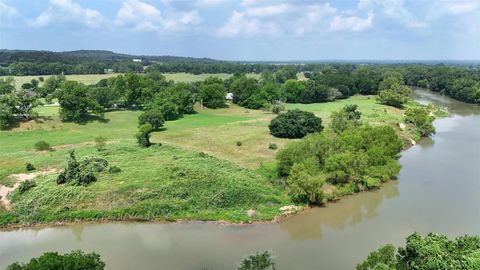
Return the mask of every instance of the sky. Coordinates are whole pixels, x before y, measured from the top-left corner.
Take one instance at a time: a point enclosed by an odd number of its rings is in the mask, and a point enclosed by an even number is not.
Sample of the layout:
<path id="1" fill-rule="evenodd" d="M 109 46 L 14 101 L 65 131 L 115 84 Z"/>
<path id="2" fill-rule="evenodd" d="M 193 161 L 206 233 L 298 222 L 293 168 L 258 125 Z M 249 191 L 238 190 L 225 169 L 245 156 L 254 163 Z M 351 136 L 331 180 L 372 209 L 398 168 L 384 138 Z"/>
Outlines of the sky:
<path id="1" fill-rule="evenodd" d="M 63 51 L 86 49 L 106 50 L 139 55 L 167 55 L 201 57 L 228 60 L 388 60 L 480 60 L 480 0 L 272 0 L 0 0 L 0 48 Z"/>

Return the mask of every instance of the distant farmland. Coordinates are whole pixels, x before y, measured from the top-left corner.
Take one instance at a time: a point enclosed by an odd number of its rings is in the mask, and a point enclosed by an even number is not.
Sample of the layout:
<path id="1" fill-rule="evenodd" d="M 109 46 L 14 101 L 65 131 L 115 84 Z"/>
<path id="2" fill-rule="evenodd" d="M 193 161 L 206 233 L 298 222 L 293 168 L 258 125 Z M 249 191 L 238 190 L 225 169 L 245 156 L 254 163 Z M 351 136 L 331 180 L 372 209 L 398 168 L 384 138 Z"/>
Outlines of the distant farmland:
<path id="1" fill-rule="evenodd" d="M 165 75 L 167 79 L 172 80 L 178 82 L 188 82 L 201 81 L 210 76 L 217 77 L 223 80 L 228 78 L 232 76 L 232 74 L 223 73 L 209 74 L 201 74 L 197 75 L 186 73 L 167 73 L 163 75 Z M 97 83 L 100 80 L 121 75 L 120 73 L 110 73 L 108 74 L 92 74 L 70 75 L 66 75 L 66 79 L 77 81 L 88 85 Z M 52 75 L 45 75 L 43 76 L 13 76 L 15 80 L 16 86 L 18 89 L 23 83 L 29 82 L 33 79 L 38 79 L 39 77 L 43 77 L 46 79 Z M 247 75 L 255 78 L 259 78 L 261 76 L 258 74 L 249 74 Z M 7 76 L 0 76 L 0 78 L 4 78 Z"/>

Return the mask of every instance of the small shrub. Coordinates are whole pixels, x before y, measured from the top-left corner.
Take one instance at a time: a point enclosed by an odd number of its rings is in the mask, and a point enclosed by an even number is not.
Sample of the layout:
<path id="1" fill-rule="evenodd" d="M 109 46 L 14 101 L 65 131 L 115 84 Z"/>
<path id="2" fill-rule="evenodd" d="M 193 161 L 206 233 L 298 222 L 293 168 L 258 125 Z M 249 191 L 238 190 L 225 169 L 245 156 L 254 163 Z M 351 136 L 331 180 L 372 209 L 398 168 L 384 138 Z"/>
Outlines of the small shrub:
<path id="1" fill-rule="evenodd" d="M 29 171 L 34 171 L 36 169 L 33 164 L 29 163 L 26 163 L 26 170 Z"/>
<path id="2" fill-rule="evenodd" d="M 27 180 L 22 182 L 21 182 L 18 188 L 18 192 L 21 194 L 25 193 L 27 191 L 32 188 L 36 186 L 36 184 L 34 180 Z"/>
<path id="3" fill-rule="evenodd" d="M 238 146 L 242 146 L 242 142 L 241 141 L 237 141 L 236 144 Z"/>
<path id="4" fill-rule="evenodd" d="M 238 266 L 237 270 L 265 270 L 270 269 L 275 270 L 275 264 L 271 255 L 270 252 L 266 251 L 262 253 L 258 252 L 254 254 L 250 255 L 243 260 L 242 263 Z"/>
<path id="5" fill-rule="evenodd" d="M 272 150 L 275 150 L 279 147 L 274 143 L 270 143 L 268 147 L 268 148 Z"/>
<path id="6" fill-rule="evenodd" d="M 95 143 L 95 145 L 98 151 L 103 151 L 105 148 L 107 139 L 106 138 L 102 136 L 99 136 L 94 139 Z"/>
<path id="7" fill-rule="evenodd" d="M 105 171 L 108 166 L 108 161 L 102 158 L 98 157 L 86 157 L 81 163 L 81 168 L 84 169 L 90 170 L 94 172 L 101 172 Z"/>
<path id="8" fill-rule="evenodd" d="M 43 151 L 50 150 L 51 148 L 51 146 L 46 142 L 42 140 L 43 141 L 38 141 L 34 146 L 37 151 Z"/>
<path id="9" fill-rule="evenodd" d="M 96 181 L 97 179 L 95 174 L 101 172 L 105 171 L 108 166 L 108 161 L 102 158 L 98 157 L 89 157 L 85 158 L 82 162 L 78 162 L 75 156 L 74 151 L 71 151 L 65 170 L 58 175 L 57 180 L 57 184 L 69 183 L 77 186 L 84 185 L 84 186 Z"/>
<path id="10" fill-rule="evenodd" d="M 285 103 L 281 102 L 278 102 L 274 103 L 271 107 L 271 111 L 275 114 L 280 114 L 280 112 L 285 111 Z"/>
<path id="11" fill-rule="evenodd" d="M 109 168 L 108 172 L 113 174 L 116 173 L 120 173 L 121 171 L 121 169 L 117 166 L 113 166 L 109 167 Z"/>
<path id="12" fill-rule="evenodd" d="M 139 127 L 139 131 L 136 135 L 138 145 L 145 148 L 151 146 L 150 138 L 150 134 L 153 130 L 152 125 L 147 123 L 148 124 L 144 124 Z"/>

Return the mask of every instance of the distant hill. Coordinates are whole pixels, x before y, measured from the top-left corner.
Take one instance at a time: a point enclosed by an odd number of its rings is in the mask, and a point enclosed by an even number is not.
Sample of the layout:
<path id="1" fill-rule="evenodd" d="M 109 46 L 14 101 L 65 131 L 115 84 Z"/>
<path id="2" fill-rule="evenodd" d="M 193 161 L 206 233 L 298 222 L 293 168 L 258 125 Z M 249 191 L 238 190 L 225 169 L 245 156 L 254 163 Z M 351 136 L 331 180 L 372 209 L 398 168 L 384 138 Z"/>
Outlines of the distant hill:
<path id="1" fill-rule="evenodd" d="M 122 54 L 104 50 L 82 50 L 59 52 L 28 50 L 0 50 L 0 66 L 7 66 L 13 63 L 23 62 L 40 63 L 50 63 L 77 64 L 83 62 L 102 62 L 107 63 L 123 61 L 130 61 L 134 59 L 140 59 L 146 62 L 184 62 L 193 63 L 197 62 L 206 63 L 212 63 L 217 61 L 209 58 L 177 57 L 179 56 L 156 56 L 136 55 Z"/>

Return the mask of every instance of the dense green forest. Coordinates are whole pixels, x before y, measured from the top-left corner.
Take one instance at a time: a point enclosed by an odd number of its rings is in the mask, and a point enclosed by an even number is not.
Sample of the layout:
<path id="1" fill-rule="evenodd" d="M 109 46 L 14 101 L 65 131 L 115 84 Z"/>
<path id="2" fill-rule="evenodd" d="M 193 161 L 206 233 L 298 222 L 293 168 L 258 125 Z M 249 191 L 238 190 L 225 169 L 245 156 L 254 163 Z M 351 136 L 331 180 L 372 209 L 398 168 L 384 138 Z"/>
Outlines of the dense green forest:
<path id="1" fill-rule="evenodd" d="M 355 63 L 288 63 L 287 65 L 278 63 L 257 63 L 218 61 L 214 59 L 165 56 L 138 56 L 119 54 L 107 51 L 84 51 L 62 52 L 34 51 L 18 51 L 0 50 L 0 75 L 49 75 L 72 74 L 101 74 L 107 72 L 127 73 L 132 72 L 140 73 L 149 72 L 173 73 L 182 72 L 195 74 L 208 73 L 228 73 L 232 74 L 255 73 L 275 73 L 275 76 L 265 77 L 263 82 L 271 82 L 272 77 L 279 84 L 295 77 L 291 75 L 302 71 L 309 80 L 301 84 L 292 82 L 285 86 L 286 96 L 289 102 L 297 102 L 304 103 L 321 102 L 341 97 L 347 97 L 357 93 L 364 94 L 378 94 L 382 89 L 396 84 L 427 88 L 433 91 L 444 93 L 456 99 L 472 103 L 480 103 L 480 69 L 478 65 L 415 64 Z M 237 84 L 237 91 L 255 92 L 254 99 L 261 95 L 277 94 L 271 85 L 266 85 L 262 88 L 257 90 L 252 82 L 243 82 L 247 90 L 241 90 Z M 248 100 L 244 93 L 238 93 L 237 97 L 239 104 L 252 108 L 259 108 L 262 104 L 255 103 L 256 100 Z M 381 93 L 386 103 L 393 104 L 391 98 L 405 91 L 397 87 L 395 91 Z M 279 95 L 270 97 L 276 99 Z M 402 106 L 400 101 L 396 106 Z M 236 90 L 233 85 L 232 93 Z"/>

